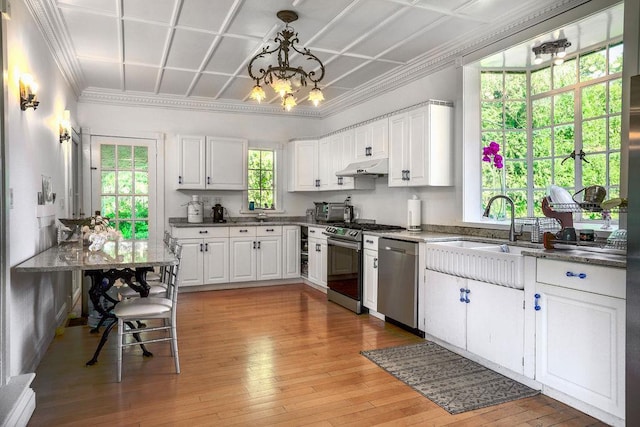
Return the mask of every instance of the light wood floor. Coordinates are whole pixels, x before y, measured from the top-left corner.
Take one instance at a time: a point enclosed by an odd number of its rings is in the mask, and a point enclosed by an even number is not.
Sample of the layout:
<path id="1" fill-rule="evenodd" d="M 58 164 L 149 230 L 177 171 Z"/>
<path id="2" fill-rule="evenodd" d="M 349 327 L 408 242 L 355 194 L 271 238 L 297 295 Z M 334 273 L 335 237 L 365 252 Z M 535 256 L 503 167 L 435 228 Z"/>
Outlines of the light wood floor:
<path id="1" fill-rule="evenodd" d="M 115 383 L 115 332 L 94 367 L 84 367 L 99 339 L 85 326 L 71 327 L 54 340 L 38 370 L 33 386 L 36 393 L 37 405 L 30 426 L 74 425 L 78 426 L 239 425 L 304 425 L 325 426 L 418 425 L 477 426 L 481 425 L 526 426 L 583 426 L 600 424 L 596 420 L 554 400 L 541 395 L 453 416 L 361 356 L 359 351 L 419 342 L 419 338 L 368 315 L 356 315 L 326 300 L 325 295 L 303 284 L 260 288 L 180 294 L 179 302 L 179 343 L 182 374 L 176 376 L 167 343 L 150 345 L 155 357 L 143 358 L 138 347 L 127 349 L 122 383 Z"/>

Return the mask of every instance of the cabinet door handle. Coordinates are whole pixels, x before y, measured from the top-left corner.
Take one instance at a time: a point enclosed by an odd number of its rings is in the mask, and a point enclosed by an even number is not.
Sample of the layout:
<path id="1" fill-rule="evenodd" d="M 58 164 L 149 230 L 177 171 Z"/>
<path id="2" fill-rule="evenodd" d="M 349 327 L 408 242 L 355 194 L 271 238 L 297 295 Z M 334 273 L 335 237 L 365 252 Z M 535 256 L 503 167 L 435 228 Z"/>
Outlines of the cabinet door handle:
<path id="1" fill-rule="evenodd" d="M 468 296 L 471 292 L 471 290 L 470 289 L 466 289 L 465 292 L 466 296 L 465 297 L 465 303 L 467 303 L 467 304 L 471 302 Z"/>
<path id="2" fill-rule="evenodd" d="M 410 170 L 406 170 L 406 180 L 409 181 L 410 181 Z"/>
<path id="3" fill-rule="evenodd" d="M 259 240 L 257 243 L 257 249 L 260 249 L 261 247 L 261 243 Z"/>
<path id="4" fill-rule="evenodd" d="M 177 177 L 179 178 L 178 180 L 179 184 L 182 184 L 183 182 L 182 176 Z"/>
<path id="5" fill-rule="evenodd" d="M 211 180 L 209 176 L 207 176 L 207 184 L 211 184 Z"/>
<path id="6" fill-rule="evenodd" d="M 320 252 L 321 250 L 321 245 L 316 243 L 316 252 Z"/>
<path id="7" fill-rule="evenodd" d="M 536 311 L 540 311 L 541 310 L 541 306 L 538 304 L 541 297 L 541 295 L 537 293 L 535 294 L 534 295 L 534 308 Z"/>
<path id="8" fill-rule="evenodd" d="M 373 261 L 373 268 L 376 269 L 378 268 L 378 258 L 374 258 Z"/>
<path id="9" fill-rule="evenodd" d="M 208 252 L 208 243 L 205 243 L 205 252 Z"/>
<path id="10" fill-rule="evenodd" d="M 201 242 L 200 247 L 200 252 L 203 252 L 203 245 Z"/>
<path id="11" fill-rule="evenodd" d="M 461 302 L 465 302 L 465 298 L 464 294 L 465 292 L 465 288 L 460 288 L 460 292 L 459 301 Z"/>
<path id="12" fill-rule="evenodd" d="M 337 184 L 339 185 L 343 185 L 343 177 L 338 177 L 338 179 Z"/>
<path id="13" fill-rule="evenodd" d="M 253 249 L 256 249 L 256 243 L 257 242 L 253 241 Z"/>
<path id="14" fill-rule="evenodd" d="M 587 277 L 586 273 L 574 273 L 570 271 L 567 271 L 566 274 L 567 277 L 577 277 L 580 279 L 584 279 Z"/>
<path id="15" fill-rule="evenodd" d="M 320 179 L 316 179 L 315 182 L 315 187 L 320 187 Z"/>
<path id="16" fill-rule="evenodd" d="M 200 229 L 199 234 L 208 234 L 208 230 L 201 230 Z"/>

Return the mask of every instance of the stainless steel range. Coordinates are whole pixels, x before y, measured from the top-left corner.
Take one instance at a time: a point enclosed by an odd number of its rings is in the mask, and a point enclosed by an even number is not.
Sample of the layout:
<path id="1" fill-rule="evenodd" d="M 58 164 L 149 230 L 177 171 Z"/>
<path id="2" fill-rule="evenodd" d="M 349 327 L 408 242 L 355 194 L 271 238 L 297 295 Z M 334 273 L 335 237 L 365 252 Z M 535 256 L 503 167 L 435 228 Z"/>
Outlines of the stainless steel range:
<path id="1" fill-rule="evenodd" d="M 369 231 L 385 231 L 402 230 L 403 228 L 398 226 L 369 223 L 340 223 L 328 225 L 323 233 L 328 236 L 327 243 L 328 247 L 327 258 L 327 284 L 328 288 L 327 295 L 328 300 L 332 301 L 359 314 L 363 313 L 362 298 L 363 283 L 362 276 L 363 254 L 362 249 L 363 233 Z"/>

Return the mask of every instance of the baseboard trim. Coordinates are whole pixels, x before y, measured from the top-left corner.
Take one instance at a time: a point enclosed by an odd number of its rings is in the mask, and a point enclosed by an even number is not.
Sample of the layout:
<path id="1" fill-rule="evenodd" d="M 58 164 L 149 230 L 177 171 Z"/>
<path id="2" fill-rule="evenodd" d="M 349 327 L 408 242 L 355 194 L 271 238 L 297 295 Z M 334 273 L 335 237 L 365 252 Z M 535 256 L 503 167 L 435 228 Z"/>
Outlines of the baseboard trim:
<path id="1" fill-rule="evenodd" d="M 29 373 L 10 378 L 8 383 L 4 386 L 0 387 L 0 426 L 5 427 L 19 427 L 27 425 L 35 409 L 36 405 L 35 392 L 30 387 L 31 383 L 35 377 L 35 373 Z"/>

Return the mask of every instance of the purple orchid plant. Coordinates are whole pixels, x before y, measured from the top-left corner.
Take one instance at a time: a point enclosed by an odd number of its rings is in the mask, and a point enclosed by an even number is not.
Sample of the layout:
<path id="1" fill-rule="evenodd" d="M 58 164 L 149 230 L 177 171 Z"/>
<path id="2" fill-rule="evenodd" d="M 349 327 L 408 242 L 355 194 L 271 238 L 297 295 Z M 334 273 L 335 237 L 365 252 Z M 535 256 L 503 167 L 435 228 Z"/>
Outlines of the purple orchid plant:
<path id="1" fill-rule="evenodd" d="M 500 149 L 500 145 L 495 141 L 491 141 L 488 146 L 483 147 L 483 155 L 482 162 L 493 162 L 493 166 L 498 169 L 503 169 L 503 157 L 499 153 Z"/>

